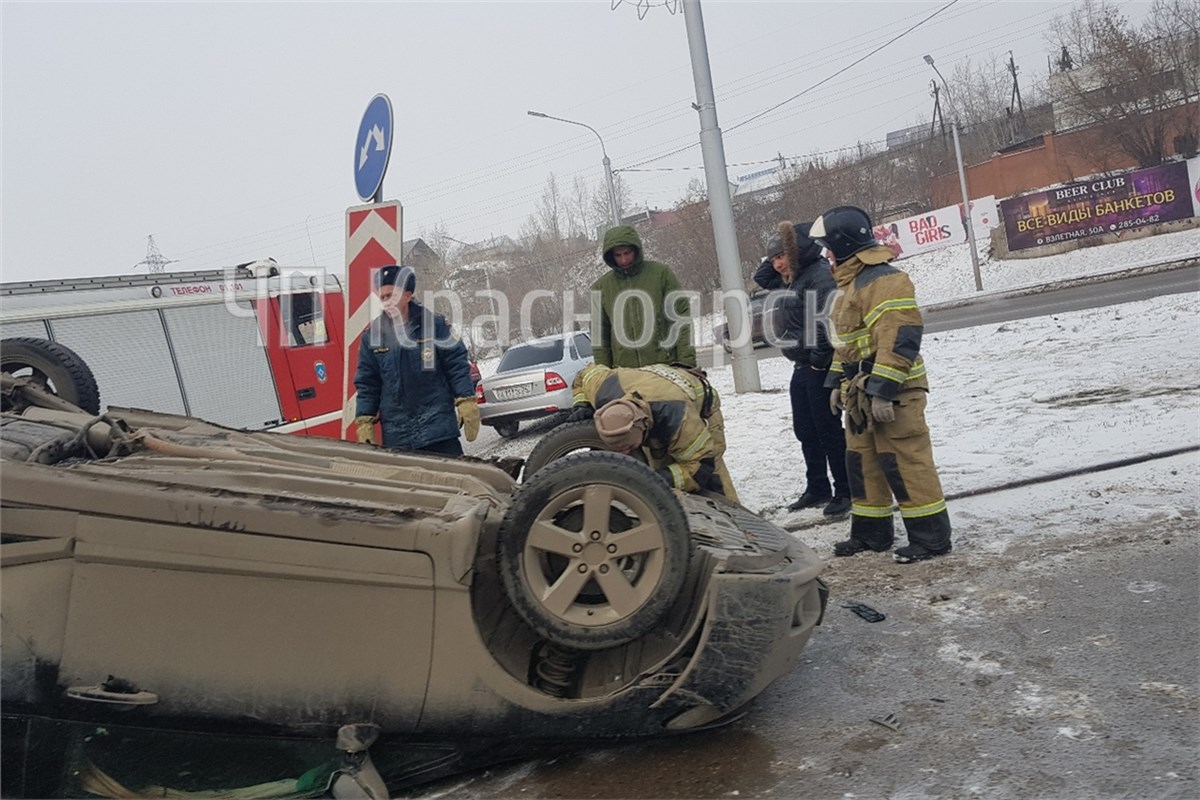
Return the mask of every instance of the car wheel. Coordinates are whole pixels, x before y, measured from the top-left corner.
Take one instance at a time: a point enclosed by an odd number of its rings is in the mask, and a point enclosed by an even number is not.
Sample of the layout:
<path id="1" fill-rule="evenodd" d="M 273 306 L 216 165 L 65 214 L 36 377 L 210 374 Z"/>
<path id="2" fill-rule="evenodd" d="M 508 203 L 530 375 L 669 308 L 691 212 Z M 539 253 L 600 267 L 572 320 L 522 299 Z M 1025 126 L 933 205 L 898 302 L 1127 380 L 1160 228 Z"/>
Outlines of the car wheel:
<path id="1" fill-rule="evenodd" d="M 4 339 L 0 346 L 0 370 L 16 377 L 29 377 L 47 391 L 75 405 L 92 414 L 98 414 L 100 407 L 99 390 L 93 373 L 80 356 L 62 344 L 43 339 L 28 337 Z M 5 400 L 5 411 L 10 410 Z"/>
<path id="2" fill-rule="evenodd" d="M 498 434 L 504 438 L 512 438 L 516 436 L 519 430 L 519 422 L 515 421 L 509 421 L 498 423 L 494 426 Z"/>
<path id="3" fill-rule="evenodd" d="M 579 451 L 605 450 L 606 449 L 596 432 L 594 424 L 590 419 L 574 422 L 566 422 L 554 428 L 537 443 L 526 460 L 523 474 L 528 477 L 533 475 L 550 462 Z M 644 457 L 639 450 L 633 457 L 644 461 Z"/>
<path id="4" fill-rule="evenodd" d="M 619 646 L 635 640 L 659 622 L 679 596 L 685 581 L 691 546 L 686 516 L 671 489 L 646 466 L 620 453 L 574 453 L 556 462 L 555 469 L 535 475 L 518 489 L 500 527 L 497 542 L 497 563 L 507 596 L 523 619 L 545 640 L 571 649 L 594 650 Z"/>

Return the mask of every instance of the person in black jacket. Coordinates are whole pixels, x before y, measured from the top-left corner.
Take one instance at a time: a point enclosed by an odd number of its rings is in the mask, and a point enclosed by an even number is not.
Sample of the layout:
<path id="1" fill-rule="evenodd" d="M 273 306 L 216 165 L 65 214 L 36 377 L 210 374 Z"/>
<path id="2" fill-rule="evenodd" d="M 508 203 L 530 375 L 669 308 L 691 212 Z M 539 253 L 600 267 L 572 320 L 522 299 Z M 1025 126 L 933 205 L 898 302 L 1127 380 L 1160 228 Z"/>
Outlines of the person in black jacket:
<path id="1" fill-rule="evenodd" d="M 755 282 L 767 289 L 788 289 L 788 294 L 774 307 L 773 332 L 784 354 L 794 365 L 790 388 L 794 433 L 800 443 L 805 462 L 806 482 L 801 496 L 787 507 L 792 511 L 822 506 L 825 516 L 838 519 L 850 511 L 850 491 L 845 460 L 846 442 L 840 418 L 829 415 L 830 390 L 824 386 L 833 357 L 833 348 L 825 325 L 808 317 L 822 314 L 836 290 L 830 264 L 822 255 L 822 248 L 808 236 L 811 223 L 794 224 L 787 221 L 779 223 L 777 231 L 768 241 L 767 256 L 754 275 Z"/>

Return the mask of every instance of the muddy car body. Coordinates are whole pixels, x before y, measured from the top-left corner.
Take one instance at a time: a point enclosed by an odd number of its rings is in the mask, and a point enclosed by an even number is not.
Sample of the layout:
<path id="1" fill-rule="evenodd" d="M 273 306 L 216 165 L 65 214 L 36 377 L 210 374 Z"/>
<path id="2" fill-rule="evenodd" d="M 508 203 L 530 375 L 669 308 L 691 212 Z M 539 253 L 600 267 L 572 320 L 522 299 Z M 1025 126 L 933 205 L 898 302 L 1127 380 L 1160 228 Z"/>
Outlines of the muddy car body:
<path id="1" fill-rule="evenodd" d="M 136 726 L 330 738 L 346 723 L 371 722 L 388 736 L 439 737 L 519 736 L 542 739 L 648 735 L 706 727 L 728 718 L 795 665 L 826 604 L 818 557 L 787 534 L 743 509 L 715 499 L 647 491 L 643 465 L 617 454 L 587 453 L 566 457 L 520 484 L 492 463 L 389 452 L 345 442 L 230 430 L 187 417 L 115 408 L 99 416 L 40 400 L 5 376 L 6 412 L 0 422 L 3 613 L 2 684 L 7 738 L 20 718 L 78 719 Z"/>

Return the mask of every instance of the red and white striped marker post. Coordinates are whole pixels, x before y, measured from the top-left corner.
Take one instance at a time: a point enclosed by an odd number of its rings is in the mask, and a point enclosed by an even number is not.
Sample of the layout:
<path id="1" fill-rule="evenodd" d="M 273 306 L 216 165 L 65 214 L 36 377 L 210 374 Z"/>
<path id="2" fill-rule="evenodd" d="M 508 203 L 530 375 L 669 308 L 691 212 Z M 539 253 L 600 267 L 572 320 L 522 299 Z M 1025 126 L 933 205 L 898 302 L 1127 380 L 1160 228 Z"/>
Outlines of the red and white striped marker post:
<path id="1" fill-rule="evenodd" d="M 344 327 L 345 349 L 343 363 L 343 394 L 342 439 L 354 440 L 353 421 L 355 414 L 356 390 L 353 381 L 357 365 L 360 339 L 375 313 L 381 310 L 372 300 L 372 282 L 375 271 L 384 266 L 400 263 L 402 251 L 403 209 L 399 202 L 391 201 L 347 208 L 346 216 L 345 323 Z"/>

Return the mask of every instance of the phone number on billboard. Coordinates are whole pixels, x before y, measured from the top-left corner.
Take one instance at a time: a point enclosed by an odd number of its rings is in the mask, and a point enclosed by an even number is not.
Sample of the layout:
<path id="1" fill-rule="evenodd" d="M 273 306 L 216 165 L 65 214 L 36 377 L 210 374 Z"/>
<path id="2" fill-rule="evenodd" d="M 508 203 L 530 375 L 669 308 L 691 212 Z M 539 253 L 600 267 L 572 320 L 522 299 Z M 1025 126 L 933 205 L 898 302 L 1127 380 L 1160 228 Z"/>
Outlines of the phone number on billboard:
<path id="1" fill-rule="evenodd" d="M 1110 224 L 1109 229 L 1114 231 L 1127 229 L 1155 223 L 1159 222 L 1160 216 L 1156 214 L 1138 218 L 1125 220 L 1116 223 Z"/>

